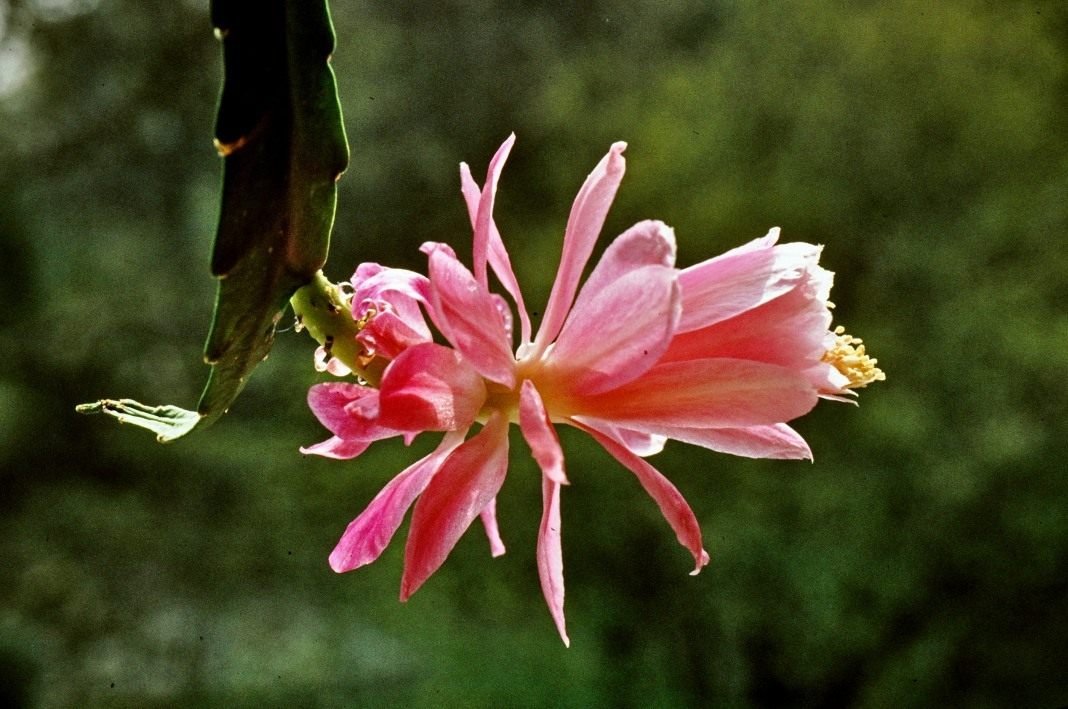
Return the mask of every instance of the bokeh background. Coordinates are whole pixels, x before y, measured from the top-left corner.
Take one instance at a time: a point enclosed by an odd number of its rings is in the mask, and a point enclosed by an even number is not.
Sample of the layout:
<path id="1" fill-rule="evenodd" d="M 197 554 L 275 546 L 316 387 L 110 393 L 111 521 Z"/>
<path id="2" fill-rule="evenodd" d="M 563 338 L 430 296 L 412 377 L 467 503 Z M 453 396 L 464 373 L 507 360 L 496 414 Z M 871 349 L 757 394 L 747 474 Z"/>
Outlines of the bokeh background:
<path id="1" fill-rule="evenodd" d="M 41 707 L 296 706 L 1058 706 L 1068 702 L 1068 425 L 1065 402 L 1068 363 L 1068 156 L 1065 118 L 1068 5 L 1058 0 L 895 2 L 664 0 L 660 2 L 335 1 L 336 69 L 353 158 L 343 182 L 328 276 L 345 279 L 362 259 L 422 270 L 418 244 L 430 238 L 470 247 L 456 164 L 467 159 L 477 175 L 509 131 L 520 136 L 500 186 L 497 218 L 531 303 L 545 302 L 572 196 L 612 140 L 628 140 L 629 170 L 605 231 L 655 216 L 676 227 L 683 266 L 782 226 L 785 239 L 825 243 L 824 263 L 837 273 L 836 316 L 878 356 L 890 379 L 862 393 L 859 408 L 826 402 L 796 425 L 815 450 L 815 463 L 743 460 L 673 444 L 654 460 L 696 508 L 714 562 L 699 576 L 634 478 L 582 436 L 562 432 L 572 481 L 562 507 L 571 650 L 554 633 L 535 577 L 534 544 L 540 508 L 538 473 L 519 437 L 499 504 L 508 555 L 491 561 L 482 531 L 473 528 L 433 579 L 407 605 L 397 603 L 403 537 L 372 567 L 338 577 L 325 559 L 344 526 L 394 473 L 434 443 L 380 444 L 353 463 L 303 458 L 296 449 L 325 437 L 303 400 L 316 375 L 307 336 L 285 333 L 228 416 L 205 433 L 164 448 L 140 431 L 73 415 L 73 405 L 108 395 L 193 406 L 207 372 L 199 360 L 215 289 L 207 271 L 221 167 L 210 142 L 221 63 L 204 0 L 1 0 L 0 5 L 0 269 L 0 705 Z"/>

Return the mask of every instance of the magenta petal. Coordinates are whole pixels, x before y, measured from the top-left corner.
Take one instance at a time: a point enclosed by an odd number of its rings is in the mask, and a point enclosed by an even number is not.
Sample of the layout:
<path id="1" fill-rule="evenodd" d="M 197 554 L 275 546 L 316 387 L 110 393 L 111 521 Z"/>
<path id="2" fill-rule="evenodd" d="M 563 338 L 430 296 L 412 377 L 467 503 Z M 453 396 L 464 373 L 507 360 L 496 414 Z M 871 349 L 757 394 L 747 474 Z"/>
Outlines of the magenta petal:
<path id="1" fill-rule="evenodd" d="M 476 279 L 483 287 L 488 287 L 487 266 L 493 208 L 498 181 L 505 162 L 515 141 L 515 136 L 513 132 L 499 148 L 491 160 L 488 168 L 486 181 L 481 194 L 474 231 L 473 248 L 473 265 Z"/>
<path id="2" fill-rule="evenodd" d="M 541 587 L 551 615 L 565 646 L 569 647 L 570 643 L 566 630 L 564 612 L 564 585 L 561 541 L 560 484 L 545 476 L 542 481 L 543 499 L 543 514 L 540 525 L 537 546 L 537 563 Z"/>
<path id="3" fill-rule="evenodd" d="M 430 248 L 431 310 L 434 322 L 449 341 L 480 374 L 490 380 L 510 387 L 514 386 L 515 361 L 505 324 L 493 297 L 458 260 L 442 248 Z"/>
<path id="4" fill-rule="evenodd" d="M 617 142 L 611 146 L 609 153 L 601 160 L 587 178 L 575 199 L 565 230 L 563 250 L 557 274 L 535 343 L 535 353 L 540 354 L 548 344 L 556 338 L 571 306 L 583 271 L 595 244 L 625 171 L 625 161 L 622 155 L 627 143 Z"/>
<path id="5" fill-rule="evenodd" d="M 806 413 L 817 404 L 817 394 L 803 371 L 765 363 L 731 359 L 704 359 L 660 364 L 645 373 L 642 377 L 619 388 L 598 395 L 575 399 L 575 414 L 603 419 L 627 428 L 653 430 L 651 426 L 673 426 L 691 428 L 722 428 L 772 424 L 790 420 Z"/>
<path id="6" fill-rule="evenodd" d="M 401 601 L 407 600 L 441 565 L 471 523 L 496 496 L 506 476 L 508 459 L 508 421 L 499 413 L 494 413 L 481 431 L 454 450 L 444 462 L 415 505 L 405 553 L 405 566 L 401 584 Z"/>
<path id="7" fill-rule="evenodd" d="M 350 523 L 329 558 L 330 567 L 337 573 L 348 571 L 373 562 L 387 546 L 411 504 L 427 485 L 444 458 L 462 442 L 464 433 L 448 433 L 434 452 L 418 461 L 392 479 L 378 494 L 361 514 Z"/>
<path id="8" fill-rule="evenodd" d="M 618 442 L 594 430 L 580 424 L 579 426 L 593 437 L 615 458 L 634 473 L 645 490 L 656 502 L 665 518 L 674 530 L 680 543 L 689 550 L 695 559 L 696 565 L 692 574 L 697 574 L 709 561 L 709 556 L 703 548 L 699 524 L 690 507 L 676 487 L 652 466 L 643 459 L 635 455 Z"/>
<path id="9" fill-rule="evenodd" d="M 381 382 L 379 421 L 392 428 L 405 431 L 448 430 L 466 429 L 472 424 L 486 397 L 485 383 L 476 371 L 455 350 L 433 343 L 423 343 L 408 348 L 386 368 Z"/>
<path id="10" fill-rule="evenodd" d="M 490 544 L 491 556 L 495 558 L 500 556 L 506 553 L 506 549 L 500 534 L 496 514 L 496 497 L 480 512 L 480 517 L 482 521 Z"/>
<path id="11" fill-rule="evenodd" d="M 546 356 L 546 366 L 567 385 L 569 390 L 578 394 L 594 394 L 616 388 L 640 377 L 655 365 L 670 342 L 680 311 L 680 302 L 675 269 L 660 266 L 647 266 L 627 274 L 597 291 L 584 291 L 552 349 Z"/>
<path id="12" fill-rule="evenodd" d="M 542 471 L 549 479 L 558 484 L 567 484 L 563 463 L 564 458 L 557 434 L 549 418 L 540 395 L 531 381 L 525 380 L 521 387 L 519 412 L 520 428 L 525 439 L 531 448 L 532 454 Z"/>

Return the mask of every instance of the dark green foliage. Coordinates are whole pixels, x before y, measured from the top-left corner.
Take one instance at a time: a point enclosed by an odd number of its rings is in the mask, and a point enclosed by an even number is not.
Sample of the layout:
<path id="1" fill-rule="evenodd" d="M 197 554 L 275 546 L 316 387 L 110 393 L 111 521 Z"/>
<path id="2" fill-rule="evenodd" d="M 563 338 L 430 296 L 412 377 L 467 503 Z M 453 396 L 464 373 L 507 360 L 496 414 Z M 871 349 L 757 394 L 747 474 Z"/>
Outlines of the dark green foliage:
<path id="1" fill-rule="evenodd" d="M 541 503 L 537 472 L 519 436 L 498 507 L 508 554 L 493 561 L 477 525 L 438 573 L 406 604 L 397 604 L 403 537 L 372 567 L 339 577 L 325 559 L 344 526 L 394 473 L 429 449 L 435 438 L 378 446 L 351 464 L 301 457 L 295 447 L 326 438 L 303 401 L 314 374 L 308 337 L 284 334 L 223 425 L 181 447 L 157 447 L 137 435 L 70 414 L 70 405 L 112 391 L 189 401 L 201 373 L 196 359 L 213 293 L 205 274 L 217 215 L 218 161 L 210 143 L 220 64 L 203 3 L 42 2 L 9 6 L 3 44 L 24 37 L 38 64 L 33 79 L 0 100 L 0 223 L 7 313 L 0 321 L 0 485 L 0 629 L 1 696 L 33 706 L 884 706 L 1055 707 L 1068 703 L 1068 498 L 1064 372 L 1068 370 L 1068 148 L 1064 126 L 1068 24 L 1063 2 L 906 2 L 418 3 L 335 3 L 337 76 L 348 132 L 360 155 L 343 180 L 329 275 L 345 279 L 361 259 L 423 270 L 420 242 L 443 239 L 467 255 L 470 239 L 455 167 L 465 159 L 479 178 L 494 148 L 514 129 L 519 139 L 500 183 L 498 222 L 533 310 L 545 300 L 573 192 L 613 140 L 628 140 L 628 173 L 606 230 L 614 234 L 641 218 L 661 218 L 676 227 L 683 266 L 781 225 L 785 238 L 825 243 L 824 262 L 837 273 L 835 315 L 879 357 L 889 381 L 861 393 L 859 408 L 826 403 L 797 424 L 815 451 L 815 464 L 733 459 L 675 444 L 653 460 L 696 507 L 713 560 L 697 578 L 666 524 L 630 475 L 580 434 L 562 432 L 571 484 L 562 498 L 570 651 L 560 645 L 539 593 L 533 552 Z"/>

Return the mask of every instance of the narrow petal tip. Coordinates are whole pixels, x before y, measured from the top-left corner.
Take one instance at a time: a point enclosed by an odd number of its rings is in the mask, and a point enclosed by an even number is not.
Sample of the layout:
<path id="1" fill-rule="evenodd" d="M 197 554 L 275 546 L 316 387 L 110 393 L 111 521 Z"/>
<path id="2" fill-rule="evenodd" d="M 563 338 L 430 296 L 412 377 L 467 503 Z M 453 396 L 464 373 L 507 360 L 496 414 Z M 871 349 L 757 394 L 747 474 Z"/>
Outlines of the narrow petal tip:
<path id="1" fill-rule="evenodd" d="M 694 576 L 698 575 L 704 566 L 706 566 L 710 561 L 710 555 L 703 549 L 702 549 L 695 569 L 688 575 Z"/>

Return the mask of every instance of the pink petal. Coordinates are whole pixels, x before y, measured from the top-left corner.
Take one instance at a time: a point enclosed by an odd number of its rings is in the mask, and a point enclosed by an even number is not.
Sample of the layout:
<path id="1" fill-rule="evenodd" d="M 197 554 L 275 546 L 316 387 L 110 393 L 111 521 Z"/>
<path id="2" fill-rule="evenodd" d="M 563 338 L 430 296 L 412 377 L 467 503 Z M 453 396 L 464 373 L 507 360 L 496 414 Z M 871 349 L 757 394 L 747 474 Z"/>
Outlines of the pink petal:
<path id="1" fill-rule="evenodd" d="M 602 159 L 586 179 L 574 202 L 565 231 L 563 251 L 558 271 L 535 343 L 534 356 L 539 356 L 546 346 L 556 338 L 571 306 L 584 268 L 600 232 L 625 170 L 625 161 L 622 155 L 627 143 L 617 142 L 611 146 L 609 153 Z"/>
<path id="2" fill-rule="evenodd" d="M 701 429 L 664 426 L 653 426 L 649 427 L 656 433 L 675 440 L 700 446 L 723 453 L 752 458 L 777 459 L 803 459 L 812 460 L 812 453 L 807 443 L 798 433 L 784 423 L 734 428 Z"/>
<path id="3" fill-rule="evenodd" d="M 593 396 L 576 398 L 572 403 L 576 415 L 600 418 L 625 427 L 646 430 L 655 425 L 697 428 L 721 428 L 771 424 L 790 420 L 808 412 L 817 402 L 816 392 L 803 373 L 789 368 L 757 362 L 729 359 L 703 359 L 657 365 L 636 380 L 617 389 Z"/>
<path id="4" fill-rule="evenodd" d="M 492 557 L 496 558 L 506 553 L 506 548 L 500 535 L 496 513 L 496 497 L 480 512 L 480 517 L 483 523 L 490 545 Z"/>
<path id="5" fill-rule="evenodd" d="M 540 395 L 531 381 L 525 380 L 521 387 L 519 413 L 520 429 L 532 452 L 533 456 L 544 474 L 556 484 L 567 484 L 563 463 L 564 458 L 557 434 L 550 420 Z"/>
<path id="6" fill-rule="evenodd" d="M 586 416 L 576 416 L 570 418 L 598 431 L 622 444 L 633 453 L 641 457 L 648 457 L 661 452 L 665 446 L 668 436 L 630 429 L 615 425 L 611 422 Z"/>
<path id="7" fill-rule="evenodd" d="M 449 341 L 483 377 L 511 388 L 515 384 L 514 373 L 515 361 L 505 326 L 495 300 L 484 286 L 480 285 L 468 270 L 446 250 L 430 246 L 431 311 L 434 322 Z"/>
<path id="8" fill-rule="evenodd" d="M 508 459 L 508 421 L 496 411 L 479 433 L 459 446 L 444 462 L 416 504 L 405 552 L 405 567 L 401 585 L 401 601 L 406 600 L 439 568 L 469 525 L 496 496 L 505 478 Z"/>
<path id="9" fill-rule="evenodd" d="M 639 377 L 656 363 L 670 343 L 681 312 L 677 273 L 670 265 L 674 260 L 674 238 L 671 230 L 658 221 L 637 224 L 613 242 L 581 291 L 559 337 L 546 358 L 547 365 L 576 393 L 593 394 L 617 387 Z"/>
<path id="10" fill-rule="evenodd" d="M 422 493 L 444 458 L 463 441 L 464 432 L 452 432 L 447 434 L 434 452 L 418 461 L 392 479 L 378 494 L 361 514 L 350 523 L 329 558 L 330 568 L 339 573 L 352 570 L 375 561 L 389 543 L 415 498 Z"/>
<path id="11" fill-rule="evenodd" d="M 680 275 L 684 310 L 678 331 L 683 332 L 707 326 L 742 313 L 778 297 L 796 286 L 819 259 L 820 247 L 804 243 L 793 243 L 774 247 L 770 245 L 779 230 L 775 229 L 768 237 L 683 270 Z M 767 244 L 766 248 L 760 248 L 757 243 Z"/>
<path id="12" fill-rule="evenodd" d="M 491 216 L 489 220 L 488 249 L 488 257 L 490 266 L 500 282 L 516 304 L 520 320 L 522 342 L 530 341 L 531 331 L 530 319 L 524 303 L 519 285 L 511 265 L 510 258 L 505 248 L 496 224 Z M 461 189 L 467 204 L 473 230 L 475 228 L 481 196 L 481 192 L 471 176 L 470 170 L 466 163 L 461 163 Z"/>
<path id="13" fill-rule="evenodd" d="M 618 442 L 592 429 L 579 424 L 579 428 L 585 430 L 622 464 L 634 473 L 645 490 L 656 502 L 665 518 L 674 530 L 680 543 L 691 552 L 697 565 L 691 575 L 697 574 L 709 561 L 709 556 L 703 548 L 699 524 L 690 507 L 676 487 L 652 466 L 643 459 L 635 455 Z"/>
<path id="14" fill-rule="evenodd" d="M 491 160 L 487 172 L 487 177 L 481 195 L 475 222 L 473 245 L 473 264 L 476 280 L 484 287 L 488 287 L 487 267 L 490 233 L 490 224 L 492 220 L 493 208 L 498 181 L 505 162 L 515 141 L 515 135 L 513 132 L 499 148 Z"/>
<path id="15" fill-rule="evenodd" d="M 320 443 L 298 449 L 303 454 L 309 454 L 336 459 L 351 459 L 360 455 L 374 442 L 370 440 L 346 440 L 334 435 L 329 439 Z"/>
<path id="16" fill-rule="evenodd" d="M 408 348 L 386 368 L 381 382 L 379 422 L 394 429 L 410 431 L 467 429 L 471 425 L 486 399 L 485 381 L 456 351 L 435 343 L 423 343 Z"/>
<path id="17" fill-rule="evenodd" d="M 562 560 L 560 498 L 561 485 L 544 475 L 542 483 L 543 497 L 543 514 L 540 525 L 537 546 L 537 563 L 541 587 L 551 615 L 565 646 L 569 647 L 570 642 L 565 629 L 563 564 Z"/>
<path id="18" fill-rule="evenodd" d="M 349 382 L 328 382 L 314 385 L 309 389 L 308 404 L 321 423 L 336 436 L 347 441 L 369 442 L 399 435 L 400 431 L 385 425 L 379 420 L 379 390 Z M 322 454 L 323 448 L 311 452 Z M 355 448 L 348 448 L 344 451 L 351 452 Z"/>

